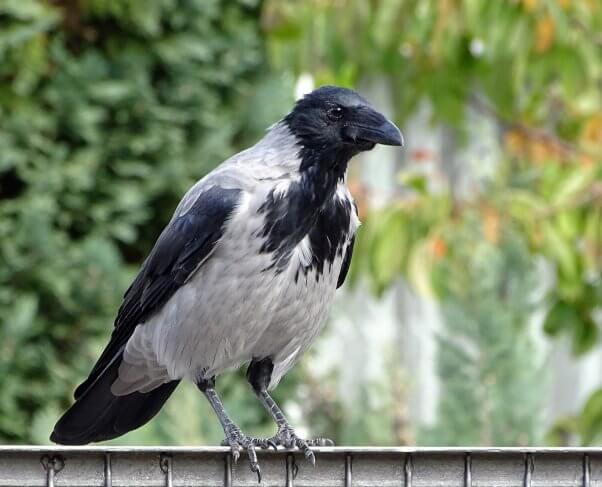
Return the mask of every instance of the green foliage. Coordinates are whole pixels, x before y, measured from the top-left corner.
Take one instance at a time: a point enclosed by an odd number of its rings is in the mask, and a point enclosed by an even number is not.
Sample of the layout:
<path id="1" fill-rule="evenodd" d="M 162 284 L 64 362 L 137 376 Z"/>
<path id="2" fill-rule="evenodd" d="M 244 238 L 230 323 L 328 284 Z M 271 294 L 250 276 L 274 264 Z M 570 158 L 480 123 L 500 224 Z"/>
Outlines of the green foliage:
<path id="1" fill-rule="evenodd" d="M 311 433 L 327 438 L 336 439 L 337 445 L 395 445 L 405 440 L 403 427 L 398 427 L 397 413 L 405 413 L 405 403 L 399 401 L 399 396 L 403 396 L 398 365 L 391 360 L 386 374 L 378 380 L 365 380 L 357 390 L 340 392 L 341 378 L 335 372 L 315 378 L 307 365 L 303 371 L 303 384 L 300 388 L 299 401 L 302 406 L 304 417 L 308 418 Z M 311 364 L 318 359 L 314 356 L 301 364 Z"/>
<path id="2" fill-rule="evenodd" d="M 432 271 L 435 291 L 441 302 L 441 309 L 445 324 L 439 339 L 438 369 L 442 382 L 441 398 L 436 425 L 421 433 L 420 443 L 444 445 L 522 445 L 537 444 L 540 439 L 542 422 L 535 419 L 533 411 L 540 411 L 544 405 L 543 357 L 538 357 L 532 334 L 524 319 L 533 312 L 536 303 L 533 292 L 537 285 L 537 275 L 524 238 L 515 232 L 505 230 L 499 237 L 499 244 L 483 240 L 480 214 L 469 213 L 461 220 L 443 230 L 443 239 L 449 252 L 436 259 Z"/>
<path id="3" fill-rule="evenodd" d="M 271 36 L 271 54 L 277 65 L 315 74 L 320 82 L 333 82 L 356 86 L 367 78 L 386 75 L 393 86 L 398 118 L 408 117 L 425 96 L 432 104 L 435 116 L 461 130 L 466 102 L 475 88 L 481 91 L 508 122 L 526 121 L 545 124 L 552 113 L 559 129 L 565 134 L 574 133 L 582 116 L 597 113 L 602 102 L 596 82 L 602 75 L 600 60 L 601 45 L 597 34 L 602 28 L 602 10 L 596 1 L 531 0 L 508 2 L 417 0 L 391 0 L 376 2 L 349 0 L 337 2 L 286 0 L 274 0 L 267 3 L 264 22 Z"/>
<path id="4" fill-rule="evenodd" d="M 277 114 L 264 112 L 251 119 L 245 108 L 261 104 L 256 86 L 265 80 L 264 48 L 258 30 L 259 3 L 254 1 L 188 0 L 133 1 L 127 0 L 85 0 L 73 1 L 11 0 L 0 2 L 0 278 L 0 440 L 14 442 L 45 441 L 58 411 L 68 405 L 72 387 L 84 377 L 105 342 L 123 291 L 185 190 L 203 173 L 234 152 L 238 146 L 264 128 Z M 163 439 L 177 441 L 176 435 L 186 429 L 186 424 Z"/>
<path id="5" fill-rule="evenodd" d="M 563 418 L 556 423 L 548 433 L 547 438 L 547 443 L 556 446 L 562 446 L 572 441 L 576 437 L 580 442 L 582 446 L 589 446 L 599 444 L 602 439 L 602 389 L 599 389 L 591 395 L 582 409 L 577 415 Z"/>
<path id="6" fill-rule="evenodd" d="M 594 309 L 602 300 L 602 206 L 596 202 L 598 181 L 602 180 L 602 165 L 574 166 L 548 164 L 535 174 L 528 174 L 528 186 L 537 190 L 529 192 L 525 190 L 525 181 L 520 179 L 503 195 L 514 221 L 530 239 L 533 250 L 542 254 L 555 264 L 556 282 L 548 294 L 549 309 L 543 329 L 552 336 L 567 334 L 572 338 L 574 354 L 581 354 L 590 350 L 598 343 L 600 331 L 594 320 Z"/>
<path id="7" fill-rule="evenodd" d="M 541 303 L 537 297 L 538 275 L 527 237 L 518 222 L 502 217 L 500 211 L 481 200 L 452 208 L 450 199 L 444 196 L 434 197 L 422 193 L 407 204 L 374 212 L 369 215 L 358 240 L 360 251 L 356 256 L 352 277 L 368 276 L 377 292 L 390 284 L 402 272 L 421 294 L 438 301 L 443 323 L 438 335 L 437 372 L 441 381 L 441 393 L 436 424 L 418 431 L 417 442 L 426 445 L 535 445 L 542 437 L 542 422 L 539 413 L 543 406 L 546 377 L 542 356 L 538 357 L 532 330 L 528 325 L 528 318 Z M 389 258 L 381 258 L 376 255 L 390 247 Z"/>

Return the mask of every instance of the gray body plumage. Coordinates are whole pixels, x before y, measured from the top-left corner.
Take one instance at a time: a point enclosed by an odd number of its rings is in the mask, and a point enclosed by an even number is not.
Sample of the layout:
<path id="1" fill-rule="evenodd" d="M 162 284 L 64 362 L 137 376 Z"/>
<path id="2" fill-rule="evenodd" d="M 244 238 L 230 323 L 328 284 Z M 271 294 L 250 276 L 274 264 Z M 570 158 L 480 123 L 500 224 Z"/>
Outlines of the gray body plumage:
<path id="1" fill-rule="evenodd" d="M 214 376 L 258 357 L 272 357 L 274 368 L 270 384 L 272 388 L 308 347 L 319 332 L 333 299 L 344 256 L 359 223 L 354 209 L 335 258 L 321 272 L 312 266 L 312 249 L 307 236 L 303 237 L 290 252 L 283 268 L 272 268 L 274 253 L 261 251 L 266 238 L 260 235 L 268 216 L 260 211 L 270 194 L 286 200 L 291 183 L 299 179 L 300 147 L 296 138 L 283 123 L 279 123 L 257 144 L 226 161 L 190 189 L 175 211 L 174 218 L 184 215 L 201 195 L 212 187 L 240 190 L 238 204 L 224 225 L 224 232 L 210 254 L 156 314 L 137 326 L 126 346 L 117 381 L 113 384 L 112 393 L 122 395 L 137 391 L 146 392 L 169 380 L 188 378 L 193 381 Z M 354 208 L 352 198 L 342 179 L 330 198 L 345 200 L 350 208 Z"/>

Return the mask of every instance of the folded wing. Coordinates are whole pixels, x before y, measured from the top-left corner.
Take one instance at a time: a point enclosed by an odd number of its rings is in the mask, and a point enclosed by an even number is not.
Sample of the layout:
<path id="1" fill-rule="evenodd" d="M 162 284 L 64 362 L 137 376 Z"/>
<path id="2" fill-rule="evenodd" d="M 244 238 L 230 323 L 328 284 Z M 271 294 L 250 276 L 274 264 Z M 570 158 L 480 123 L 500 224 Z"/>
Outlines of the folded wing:
<path id="1" fill-rule="evenodd" d="M 183 205 L 187 209 L 185 213 L 175 215 L 161 234 L 134 281 L 125 293 L 110 340 L 88 377 L 76 390 L 74 394 L 76 401 L 56 424 L 51 440 L 62 443 L 84 443 L 115 437 L 143 424 L 156 414 L 179 381 L 171 381 L 152 391 L 116 396 L 111 393 L 110 387 L 116 378 L 125 346 L 137 326 L 142 324 L 165 304 L 173 295 L 210 256 L 223 234 L 227 220 L 239 203 L 240 190 L 223 188 L 214 185 L 200 191 L 196 188 L 193 201 Z"/>

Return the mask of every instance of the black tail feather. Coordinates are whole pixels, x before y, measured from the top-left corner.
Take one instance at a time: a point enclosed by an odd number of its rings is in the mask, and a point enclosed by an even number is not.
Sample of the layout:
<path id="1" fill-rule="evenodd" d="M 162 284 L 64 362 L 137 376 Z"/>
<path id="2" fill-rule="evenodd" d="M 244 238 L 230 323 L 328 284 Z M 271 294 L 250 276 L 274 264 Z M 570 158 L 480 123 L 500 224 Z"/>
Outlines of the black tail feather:
<path id="1" fill-rule="evenodd" d="M 115 438 L 142 426 L 155 416 L 178 385 L 180 380 L 168 382 L 149 392 L 143 393 L 136 392 L 123 396 L 116 396 L 112 394 L 110 388 L 117 376 L 120 360 L 113 360 L 92 385 L 87 388 L 57 422 L 50 438 L 52 442 L 68 445 L 80 445 Z"/>

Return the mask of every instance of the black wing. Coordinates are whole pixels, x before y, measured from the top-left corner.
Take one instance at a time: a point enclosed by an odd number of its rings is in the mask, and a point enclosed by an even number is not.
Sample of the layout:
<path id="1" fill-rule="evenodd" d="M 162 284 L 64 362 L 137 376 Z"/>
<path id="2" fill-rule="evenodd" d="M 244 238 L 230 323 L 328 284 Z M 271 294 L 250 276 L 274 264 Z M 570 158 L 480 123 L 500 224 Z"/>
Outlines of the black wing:
<path id="1" fill-rule="evenodd" d="M 160 308 L 191 275 L 211 252 L 223 233 L 224 223 L 238 204 L 240 190 L 223 188 L 215 186 L 200 194 L 190 210 L 181 216 L 174 218 L 161 234 L 151 252 L 143 264 L 138 275 L 126 292 L 115 322 L 115 327 L 108 344 L 86 380 L 75 390 L 74 397 L 78 399 L 123 349 L 137 325 L 143 323 Z"/>
<path id="2" fill-rule="evenodd" d="M 355 235 L 351 240 L 346 250 L 339 275 L 337 285 L 337 289 L 342 286 L 346 278 L 351 262 L 355 239 Z"/>

